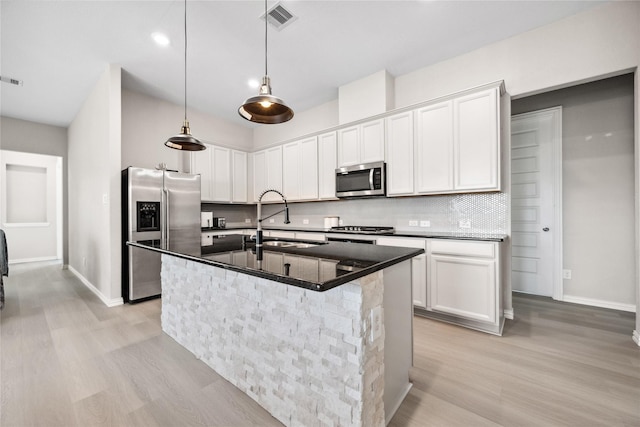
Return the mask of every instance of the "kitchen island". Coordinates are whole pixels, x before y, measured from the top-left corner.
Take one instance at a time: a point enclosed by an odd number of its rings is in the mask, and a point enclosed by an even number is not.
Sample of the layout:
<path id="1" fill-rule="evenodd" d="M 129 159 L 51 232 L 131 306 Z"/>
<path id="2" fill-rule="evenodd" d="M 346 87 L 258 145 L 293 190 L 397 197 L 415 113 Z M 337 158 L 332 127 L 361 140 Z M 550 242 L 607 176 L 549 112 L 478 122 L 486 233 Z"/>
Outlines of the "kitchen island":
<path id="1" fill-rule="evenodd" d="M 222 244 L 198 256 L 173 251 L 157 241 L 131 242 L 127 244 L 162 252 L 162 327 L 165 332 L 266 409 L 285 425 L 326 425 L 383 426 L 390 420 L 411 387 L 407 374 L 412 364 L 412 312 L 410 259 L 424 250 L 341 243 L 298 242 L 295 246 L 288 242 L 265 239 L 264 250 L 258 250 L 241 235 L 232 235 Z"/>

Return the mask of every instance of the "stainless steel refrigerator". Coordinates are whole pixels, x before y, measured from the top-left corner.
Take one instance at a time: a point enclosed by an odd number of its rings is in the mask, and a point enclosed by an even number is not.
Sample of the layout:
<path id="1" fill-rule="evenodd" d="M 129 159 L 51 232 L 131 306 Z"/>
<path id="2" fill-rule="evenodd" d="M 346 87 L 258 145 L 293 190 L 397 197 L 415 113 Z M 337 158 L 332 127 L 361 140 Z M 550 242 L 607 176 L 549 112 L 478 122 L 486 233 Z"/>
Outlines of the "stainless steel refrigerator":
<path id="1" fill-rule="evenodd" d="M 201 197 L 200 175 L 196 175 L 177 172 L 130 167 L 122 171 L 122 294 L 124 301 L 132 303 L 160 296 L 161 292 L 160 272 L 161 268 L 161 257 L 160 253 L 125 245 L 127 241 L 153 241 L 155 245 L 177 252 L 199 256 L 201 249 L 200 207 Z"/>

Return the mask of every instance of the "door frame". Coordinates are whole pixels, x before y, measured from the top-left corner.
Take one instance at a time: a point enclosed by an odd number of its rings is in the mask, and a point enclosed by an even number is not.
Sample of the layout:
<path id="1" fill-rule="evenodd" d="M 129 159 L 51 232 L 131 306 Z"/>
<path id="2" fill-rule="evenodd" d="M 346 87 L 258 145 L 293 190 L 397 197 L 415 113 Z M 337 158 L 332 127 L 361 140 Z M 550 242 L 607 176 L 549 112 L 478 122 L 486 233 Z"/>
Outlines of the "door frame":
<path id="1" fill-rule="evenodd" d="M 563 301 L 564 292 L 563 289 L 563 248 L 562 244 L 563 240 L 562 205 L 563 188 L 562 183 L 562 105 L 510 116 L 512 121 L 515 118 L 525 118 L 531 116 L 551 115 L 552 124 L 551 147 L 551 172 L 554 184 L 552 199 L 553 201 L 553 218 L 551 226 L 554 231 L 552 242 L 553 247 L 552 282 L 553 293 L 552 297 L 554 300 Z"/>

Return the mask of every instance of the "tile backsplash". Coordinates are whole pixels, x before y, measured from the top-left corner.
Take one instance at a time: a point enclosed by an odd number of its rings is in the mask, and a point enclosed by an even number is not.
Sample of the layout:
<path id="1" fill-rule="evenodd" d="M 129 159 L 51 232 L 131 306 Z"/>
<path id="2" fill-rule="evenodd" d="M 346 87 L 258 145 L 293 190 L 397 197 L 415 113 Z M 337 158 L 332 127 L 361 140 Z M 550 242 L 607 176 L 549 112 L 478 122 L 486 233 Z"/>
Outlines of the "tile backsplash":
<path id="1" fill-rule="evenodd" d="M 324 216 L 339 216 L 343 225 L 390 226 L 402 231 L 447 232 L 461 232 L 495 234 L 508 234 L 508 211 L 509 199 L 507 193 L 472 193 L 416 197 L 347 199 L 335 201 L 289 203 L 291 224 L 284 226 L 282 214 L 274 216 L 274 222 L 264 226 L 276 226 L 284 228 L 324 228 Z M 226 216 L 229 226 L 243 224 L 246 218 L 251 218 L 251 226 L 255 226 L 255 206 L 239 205 L 224 205 L 206 204 L 208 210 L 214 210 L 214 216 Z M 281 204 L 263 205 L 263 215 L 268 215 L 283 208 Z M 425 221 L 429 223 L 429 227 L 420 227 Z M 215 211 L 224 212 L 224 215 L 216 215 Z"/>

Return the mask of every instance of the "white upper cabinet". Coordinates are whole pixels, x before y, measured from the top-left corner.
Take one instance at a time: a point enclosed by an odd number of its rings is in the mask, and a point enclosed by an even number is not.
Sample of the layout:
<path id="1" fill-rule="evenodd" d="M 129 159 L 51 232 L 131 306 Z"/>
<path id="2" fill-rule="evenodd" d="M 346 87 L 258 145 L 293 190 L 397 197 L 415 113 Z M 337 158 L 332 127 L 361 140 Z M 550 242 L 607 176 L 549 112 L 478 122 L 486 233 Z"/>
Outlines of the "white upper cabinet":
<path id="1" fill-rule="evenodd" d="M 417 193 L 445 192 L 453 190 L 453 116 L 452 101 L 447 101 L 418 109 L 415 114 L 416 122 L 416 185 Z"/>
<path id="2" fill-rule="evenodd" d="M 232 173 L 232 202 L 239 203 L 244 203 L 248 202 L 248 190 L 247 179 L 248 175 L 247 160 L 247 153 L 242 151 L 234 150 L 231 151 Z"/>
<path id="3" fill-rule="evenodd" d="M 338 130 L 338 162 L 339 166 L 345 166 L 380 161 L 384 161 L 384 118 L 372 121 Z"/>
<path id="4" fill-rule="evenodd" d="M 214 145 L 204 144 L 207 148 L 205 150 L 192 152 L 190 160 L 190 172 L 194 174 L 201 174 L 201 200 L 206 201 L 210 200 L 212 193 L 212 157 L 211 152 Z"/>
<path id="5" fill-rule="evenodd" d="M 499 87 L 492 87 L 417 109 L 415 114 L 416 126 L 416 194 L 447 193 L 478 191 L 500 191 L 500 140 Z"/>
<path id="6" fill-rule="evenodd" d="M 282 163 L 283 167 L 282 172 L 283 192 L 287 200 L 313 200 L 318 198 L 318 154 L 317 137 L 313 137 L 285 144 L 282 148 Z"/>
<path id="7" fill-rule="evenodd" d="M 246 193 L 246 153 L 225 148 L 209 144 L 205 144 L 206 150 L 191 153 L 191 173 L 199 173 L 201 176 L 201 200 L 211 202 L 221 202 L 225 203 L 234 202 L 247 202 Z M 237 157 L 241 158 L 244 157 L 244 167 Z M 232 180 L 232 176 L 239 178 Z"/>
<path id="8" fill-rule="evenodd" d="M 254 202 L 257 202 L 260 195 L 265 189 L 274 189 L 282 192 L 283 174 L 282 146 L 277 146 L 271 148 L 253 153 L 253 190 Z M 263 198 L 262 202 L 275 201 L 279 201 L 282 199 L 275 193 L 268 193 Z"/>
<path id="9" fill-rule="evenodd" d="M 409 195 L 414 193 L 414 142 L 413 119 L 413 112 L 409 111 L 392 116 L 385 119 L 386 139 L 387 179 L 387 195 Z"/>
<path id="10" fill-rule="evenodd" d="M 336 199 L 335 169 L 337 168 L 337 136 L 336 132 L 330 132 L 318 136 L 318 197 L 321 199 Z"/>
<path id="11" fill-rule="evenodd" d="M 231 163 L 230 154 L 231 150 L 221 147 L 213 146 L 211 148 L 212 164 L 212 184 L 211 201 L 227 202 L 231 201 Z"/>
<path id="12" fill-rule="evenodd" d="M 492 89 L 454 99 L 454 133 L 455 149 L 454 154 L 455 172 L 454 185 L 455 189 L 476 190 L 492 190 L 499 189 L 499 138 L 498 89 Z"/>

